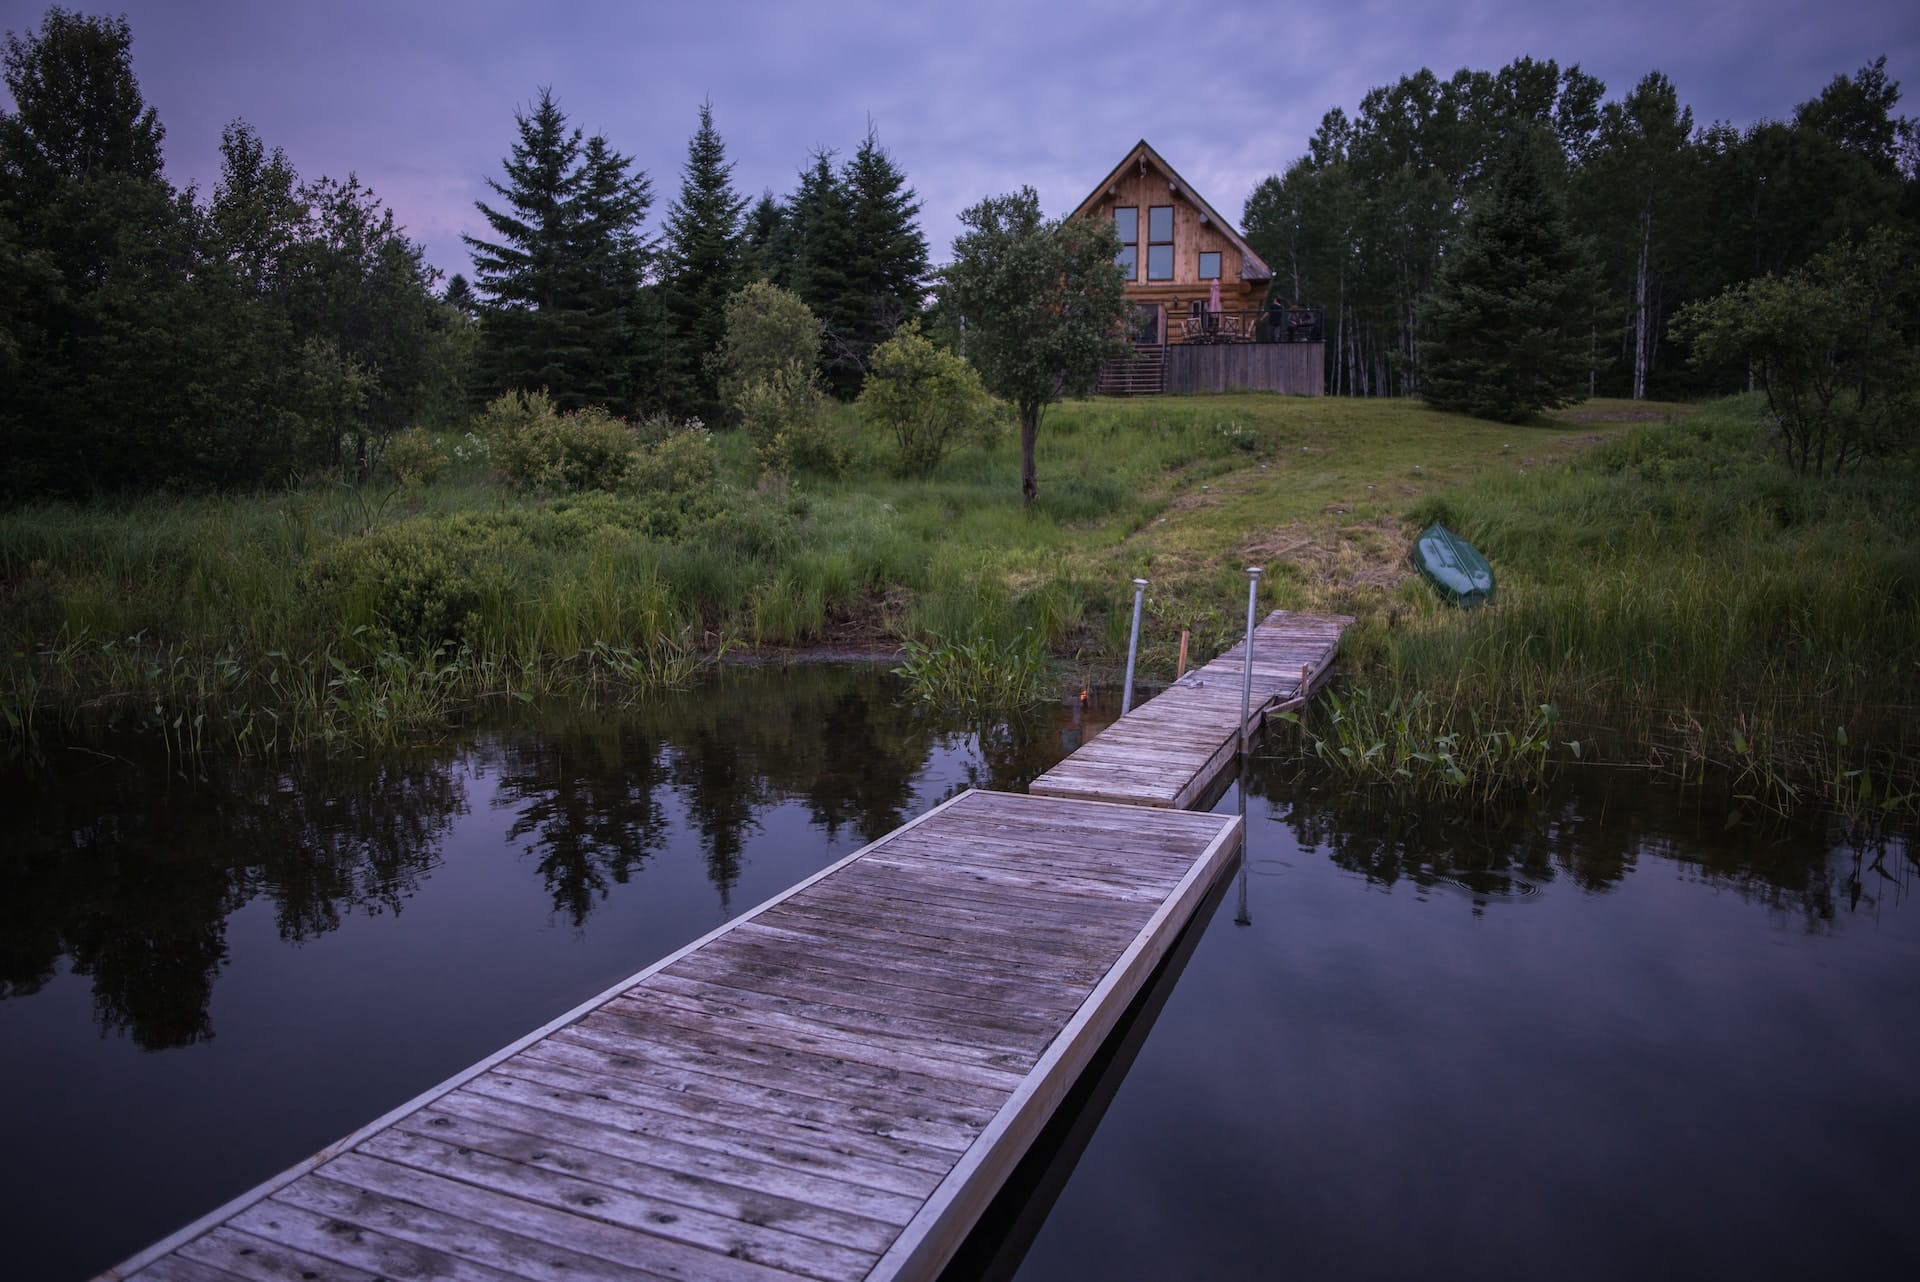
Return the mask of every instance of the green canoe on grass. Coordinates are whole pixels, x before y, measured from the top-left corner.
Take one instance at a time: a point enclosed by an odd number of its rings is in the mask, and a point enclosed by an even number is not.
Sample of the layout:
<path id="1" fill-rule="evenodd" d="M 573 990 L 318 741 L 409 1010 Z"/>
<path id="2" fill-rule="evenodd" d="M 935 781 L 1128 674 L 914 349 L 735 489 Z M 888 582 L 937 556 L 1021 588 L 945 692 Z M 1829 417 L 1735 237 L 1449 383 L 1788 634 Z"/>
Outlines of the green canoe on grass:
<path id="1" fill-rule="evenodd" d="M 1412 556 L 1415 566 L 1447 601 L 1462 608 L 1478 606 L 1491 600 L 1495 586 L 1493 573 L 1488 562 L 1474 547 L 1436 521 L 1426 528 L 1417 541 Z"/>

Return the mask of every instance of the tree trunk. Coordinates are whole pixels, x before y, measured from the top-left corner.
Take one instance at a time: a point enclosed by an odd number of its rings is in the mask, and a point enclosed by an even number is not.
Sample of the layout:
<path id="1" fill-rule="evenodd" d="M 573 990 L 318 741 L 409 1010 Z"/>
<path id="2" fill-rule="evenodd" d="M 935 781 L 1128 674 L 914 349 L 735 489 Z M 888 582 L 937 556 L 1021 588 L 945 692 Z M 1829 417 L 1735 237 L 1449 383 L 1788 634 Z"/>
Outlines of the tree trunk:
<path id="1" fill-rule="evenodd" d="M 1651 215 L 1647 214 L 1642 217 L 1642 239 L 1635 285 L 1634 336 L 1635 343 L 1632 400 L 1645 399 L 1648 365 L 1650 360 L 1648 324 L 1649 320 L 1650 233 Z"/>
<path id="2" fill-rule="evenodd" d="M 1022 404 L 1020 409 L 1021 467 L 1021 484 L 1024 503 L 1030 505 L 1036 500 L 1038 491 L 1035 452 L 1039 422 L 1039 406 Z"/>

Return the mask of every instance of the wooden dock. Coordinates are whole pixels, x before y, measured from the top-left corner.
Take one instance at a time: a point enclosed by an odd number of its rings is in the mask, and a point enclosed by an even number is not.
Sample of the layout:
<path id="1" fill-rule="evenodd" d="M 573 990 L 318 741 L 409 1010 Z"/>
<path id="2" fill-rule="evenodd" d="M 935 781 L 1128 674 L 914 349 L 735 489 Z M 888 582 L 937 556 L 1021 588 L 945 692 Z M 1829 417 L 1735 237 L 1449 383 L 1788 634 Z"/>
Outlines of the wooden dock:
<path id="1" fill-rule="evenodd" d="M 1238 817 L 968 791 L 709 934 L 101 1276 L 143 1282 L 372 1282 L 375 1278 L 520 1279 L 829 1279 L 931 1277 L 947 1260 L 1241 845 Z M 1238 721 L 1238 667 L 1191 688 L 1233 695 L 1227 730 Z M 1286 683 L 1283 670 L 1263 680 L 1271 703 Z M 1093 741 L 1119 735 L 1166 694 Z"/>
<path id="2" fill-rule="evenodd" d="M 1130 712 L 1029 785 L 1032 795 L 1103 800 L 1160 808 L 1183 809 L 1197 804 L 1231 768 L 1238 753 L 1245 659 L 1244 641 Z M 1346 616 L 1275 611 L 1256 628 L 1249 731 L 1255 731 L 1268 713 L 1301 705 L 1329 676 L 1343 630 L 1353 622 Z"/>

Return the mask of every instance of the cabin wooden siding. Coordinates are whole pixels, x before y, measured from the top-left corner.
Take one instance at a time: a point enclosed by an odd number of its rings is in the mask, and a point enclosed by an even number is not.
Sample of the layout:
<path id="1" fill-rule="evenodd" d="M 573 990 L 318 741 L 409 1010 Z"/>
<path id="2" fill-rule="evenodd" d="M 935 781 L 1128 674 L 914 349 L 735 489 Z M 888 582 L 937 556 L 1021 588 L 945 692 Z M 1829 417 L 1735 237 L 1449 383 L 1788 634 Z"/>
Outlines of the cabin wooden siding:
<path id="1" fill-rule="evenodd" d="M 1075 211 L 1075 216 L 1100 219 L 1112 226 L 1115 209 L 1131 207 L 1139 211 L 1136 274 L 1125 286 L 1126 296 L 1135 303 L 1162 306 L 1168 318 L 1185 314 L 1193 302 L 1209 303 L 1213 281 L 1199 277 L 1201 253 L 1221 253 L 1220 310 L 1254 312 L 1264 306 L 1272 277 L 1270 266 L 1249 251 L 1245 240 L 1143 139 Z M 1156 206 L 1173 208 L 1173 274 L 1170 280 L 1149 280 L 1150 210 Z"/>
<path id="2" fill-rule="evenodd" d="M 1208 301 L 1212 282 L 1199 277 L 1199 257 L 1204 251 L 1221 253 L 1221 306 L 1223 310 L 1253 309 L 1264 305 L 1268 280 L 1242 280 L 1244 260 L 1239 247 L 1210 220 L 1176 181 L 1149 163 L 1144 174 L 1135 169 L 1110 186 L 1113 196 L 1102 193 L 1091 215 L 1112 224 L 1115 208 L 1135 207 L 1140 215 L 1136 279 L 1126 283 L 1126 296 L 1135 303 L 1162 303 L 1173 316 L 1184 312 L 1189 301 Z M 1155 205 L 1173 207 L 1173 280 L 1148 282 L 1149 209 Z"/>

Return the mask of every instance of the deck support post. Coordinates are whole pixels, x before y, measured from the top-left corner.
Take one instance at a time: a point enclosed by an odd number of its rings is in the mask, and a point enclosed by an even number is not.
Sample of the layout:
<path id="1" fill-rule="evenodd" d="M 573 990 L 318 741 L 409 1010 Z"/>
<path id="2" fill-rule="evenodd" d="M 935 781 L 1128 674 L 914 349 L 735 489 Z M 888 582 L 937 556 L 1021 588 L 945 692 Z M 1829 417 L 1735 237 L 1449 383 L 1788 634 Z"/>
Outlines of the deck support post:
<path id="1" fill-rule="evenodd" d="M 1258 589 L 1260 579 L 1264 571 L 1263 567 L 1249 566 L 1246 571 L 1249 581 L 1249 591 L 1244 659 L 1243 696 L 1240 720 L 1240 751 L 1243 759 L 1248 752 L 1250 740 L 1248 726 L 1254 658 L 1254 647 Z"/>
<path id="2" fill-rule="evenodd" d="M 1143 578 L 1136 578 L 1131 581 L 1135 589 L 1130 639 L 1123 694 L 1122 717 L 1130 711 L 1133 693 L 1136 660 L 1142 613 L 1143 592 L 1150 582 Z"/>

